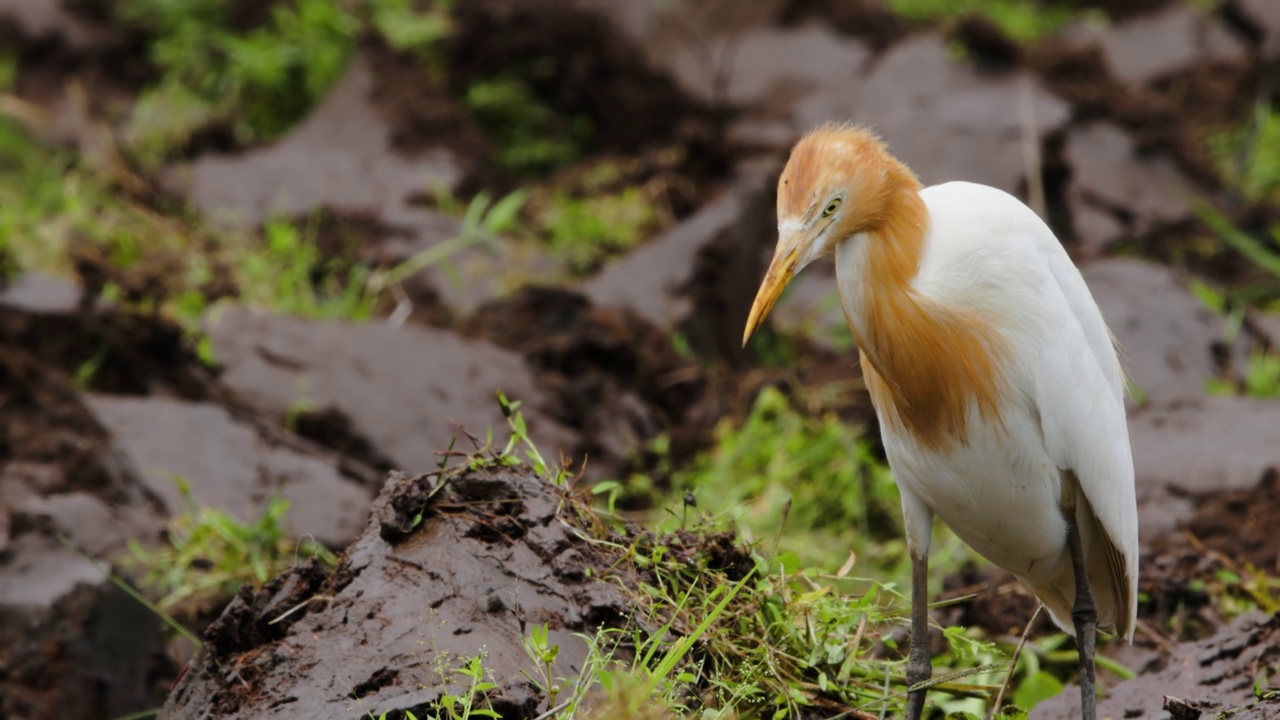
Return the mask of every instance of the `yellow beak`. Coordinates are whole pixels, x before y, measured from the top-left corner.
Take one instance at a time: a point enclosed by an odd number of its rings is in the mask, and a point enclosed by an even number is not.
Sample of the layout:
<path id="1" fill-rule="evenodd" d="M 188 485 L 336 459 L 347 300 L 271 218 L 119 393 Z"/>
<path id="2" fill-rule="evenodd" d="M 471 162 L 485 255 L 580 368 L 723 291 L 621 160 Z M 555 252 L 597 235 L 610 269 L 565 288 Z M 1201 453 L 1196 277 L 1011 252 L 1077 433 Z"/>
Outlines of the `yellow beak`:
<path id="1" fill-rule="evenodd" d="M 774 255 L 752 305 L 744 331 L 743 342 L 744 346 L 772 309 L 781 294 L 796 272 L 801 250 L 799 242 L 790 237 L 781 237 Z"/>

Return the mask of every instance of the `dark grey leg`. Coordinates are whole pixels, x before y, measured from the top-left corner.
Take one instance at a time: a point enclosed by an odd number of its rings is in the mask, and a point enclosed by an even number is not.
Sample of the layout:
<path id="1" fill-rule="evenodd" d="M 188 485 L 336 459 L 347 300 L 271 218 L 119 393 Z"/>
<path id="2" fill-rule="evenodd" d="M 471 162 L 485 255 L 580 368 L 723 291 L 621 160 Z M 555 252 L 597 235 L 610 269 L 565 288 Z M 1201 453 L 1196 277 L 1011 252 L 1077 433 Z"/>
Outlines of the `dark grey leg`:
<path id="1" fill-rule="evenodd" d="M 1096 606 L 1090 586 L 1084 560 L 1081 538 L 1075 522 L 1072 518 L 1068 523 L 1068 541 L 1076 584 L 1076 595 L 1072 611 L 1072 618 L 1075 625 L 1081 675 L 1080 679 L 1082 720 L 1096 720 L 1096 687 L 1095 654 L 1097 623 Z"/>
<path id="2" fill-rule="evenodd" d="M 906 676 L 908 687 L 928 681 L 932 673 L 929 646 L 928 622 L 927 573 L 927 552 L 925 557 L 917 558 L 912 556 L 912 617 L 911 642 Z M 919 720 L 924 708 L 926 689 L 921 688 L 914 691 L 909 691 L 906 712 L 906 720 Z"/>

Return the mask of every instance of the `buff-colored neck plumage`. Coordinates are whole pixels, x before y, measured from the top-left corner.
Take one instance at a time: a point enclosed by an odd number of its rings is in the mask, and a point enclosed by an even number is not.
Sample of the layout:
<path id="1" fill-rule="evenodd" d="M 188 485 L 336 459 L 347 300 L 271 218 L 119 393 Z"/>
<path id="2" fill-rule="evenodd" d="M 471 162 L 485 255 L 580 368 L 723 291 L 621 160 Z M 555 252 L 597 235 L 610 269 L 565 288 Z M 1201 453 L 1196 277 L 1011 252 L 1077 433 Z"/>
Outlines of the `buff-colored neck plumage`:
<path id="1" fill-rule="evenodd" d="M 882 419 L 913 436 L 923 446 L 938 449 L 966 441 L 971 410 L 975 407 L 984 421 L 1000 426 L 1000 406 L 1008 385 L 1001 370 L 1005 355 L 1003 338 L 974 308 L 945 304 L 927 296 L 915 283 L 925 251 L 930 218 L 915 174 L 888 153 L 882 142 L 867 130 L 841 125 L 825 125 L 810 133 L 796 146 L 779 183 L 779 218 L 808 219 L 832 191 L 846 192 L 845 212 L 835 220 L 831 251 L 838 243 L 865 242 L 860 278 L 840 278 L 840 283 L 856 283 L 859 301 L 845 307 L 850 329 L 859 348 L 865 382 Z"/>

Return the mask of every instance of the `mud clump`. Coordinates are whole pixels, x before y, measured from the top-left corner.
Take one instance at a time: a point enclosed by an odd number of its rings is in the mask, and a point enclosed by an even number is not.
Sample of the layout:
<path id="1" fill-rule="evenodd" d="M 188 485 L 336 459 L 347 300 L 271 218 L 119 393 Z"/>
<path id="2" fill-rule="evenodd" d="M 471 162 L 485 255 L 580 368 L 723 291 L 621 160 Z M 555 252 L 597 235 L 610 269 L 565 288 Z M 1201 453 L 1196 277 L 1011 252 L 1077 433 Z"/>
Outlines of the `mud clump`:
<path id="1" fill-rule="evenodd" d="M 1280 717 L 1280 699 L 1272 692 L 1254 693 L 1260 674 L 1280 660 L 1280 617 L 1251 612 L 1239 618 L 1209 639 L 1176 646 L 1162 669 L 1116 685 L 1097 705 L 1098 717 L 1149 718 L 1164 717 L 1163 710 L 1175 718 L 1228 717 L 1249 720 L 1274 720 Z M 1040 720 L 1053 720 L 1080 717 L 1079 692 L 1068 690 L 1038 706 L 1032 716 Z M 1262 679 L 1264 687 L 1270 681 Z"/>
<path id="2" fill-rule="evenodd" d="M 1194 494 L 1188 498 L 1197 511 L 1182 527 L 1182 531 L 1168 534 L 1157 539 L 1142 557 L 1141 591 L 1151 599 L 1140 608 L 1140 615 L 1162 622 L 1179 615 L 1183 634 L 1202 637 L 1216 630 L 1217 620 L 1212 610 L 1212 596 L 1204 584 L 1190 584 L 1189 579 L 1208 579 L 1235 574 L 1246 580 L 1255 571 L 1274 576 L 1280 569 L 1280 549 L 1275 542 L 1274 528 L 1280 525 L 1280 474 L 1273 469 L 1266 472 L 1255 488 Z"/>
<path id="3" fill-rule="evenodd" d="M 130 464 L 123 460 L 68 378 L 17 349 L 0 345 L 0 716 L 8 718 L 68 717 L 73 718 L 119 717 L 155 706 L 162 698 L 174 668 L 165 655 L 161 628 L 148 611 L 110 583 L 100 569 L 66 546 L 71 544 L 98 558 L 123 551 L 126 539 L 157 537 L 161 526 L 156 499 L 148 494 Z"/>
<path id="4" fill-rule="evenodd" d="M 571 676 L 587 657 L 587 645 L 572 633 L 593 634 L 598 628 L 628 626 L 634 604 L 613 581 L 617 558 L 588 539 L 594 533 L 565 489 L 549 484 L 525 468 L 468 462 L 466 466 L 412 478 L 393 472 L 376 502 L 364 534 L 344 553 L 332 574 L 312 563 L 291 570 L 255 592 L 245 588 L 206 633 L 206 647 L 176 687 L 159 717 L 171 719 L 205 717 L 338 717 L 410 710 L 423 717 L 442 695 L 466 692 L 456 669 L 483 652 L 483 666 L 500 683 L 487 700 L 504 718 L 532 717 L 545 710 L 541 694 L 521 672 L 538 670 L 522 646 L 532 626 L 547 625 L 551 642 L 561 647 L 554 669 L 556 676 Z"/>
<path id="5" fill-rule="evenodd" d="M 582 451 L 590 460 L 589 471 L 626 472 L 630 455 L 662 432 L 682 436 L 699 431 L 693 409 L 704 399 L 707 385 L 702 368 L 677 353 L 666 334 L 632 311 L 595 307 L 581 293 L 546 287 L 529 287 L 483 307 L 462 326 L 462 331 L 522 354 L 552 399 L 550 415 L 582 435 Z"/>

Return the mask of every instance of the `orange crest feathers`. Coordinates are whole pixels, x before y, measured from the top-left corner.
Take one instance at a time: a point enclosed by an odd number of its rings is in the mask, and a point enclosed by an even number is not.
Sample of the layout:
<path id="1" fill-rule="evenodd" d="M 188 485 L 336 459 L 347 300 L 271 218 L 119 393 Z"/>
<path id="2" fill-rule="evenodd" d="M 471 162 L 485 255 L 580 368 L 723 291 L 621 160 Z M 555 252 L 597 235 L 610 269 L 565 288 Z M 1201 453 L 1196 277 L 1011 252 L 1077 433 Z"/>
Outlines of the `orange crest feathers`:
<path id="1" fill-rule="evenodd" d="M 921 185 L 912 172 L 889 154 L 883 141 L 870 129 L 845 123 L 827 122 L 807 133 L 794 147 L 779 182 L 777 200 L 778 218 L 809 219 L 831 195 L 843 191 L 853 211 L 846 214 L 839 228 L 841 234 L 850 235 L 881 223 L 889 199 L 895 191 L 904 188 L 918 191 Z"/>
<path id="2" fill-rule="evenodd" d="M 893 156 L 871 130 L 846 124 L 827 123 L 806 134 L 796 145 L 778 184 L 778 220 L 810 221 L 834 194 L 845 193 L 846 212 L 840 217 L 834 235 L 842 241 L 860 233 L 867 233 L 866 265 L 861 277 L 840 279 L 858 284 L 863 298 L 859 323 L 849 323 L 862 355 L 864 377 L 873 401 L 884 420 L 910 432 L 923 445 L 936 448 L 963 441 L 973 406 L 986 421 L 1000 423 L 999 409 L 1006 387 L 1001 368 L 1007 349 L 990 322 L 966 308 L 946 306 L 918 294 L 912 285 L 922 260 L 930 220 L 915 174 Z"/>

